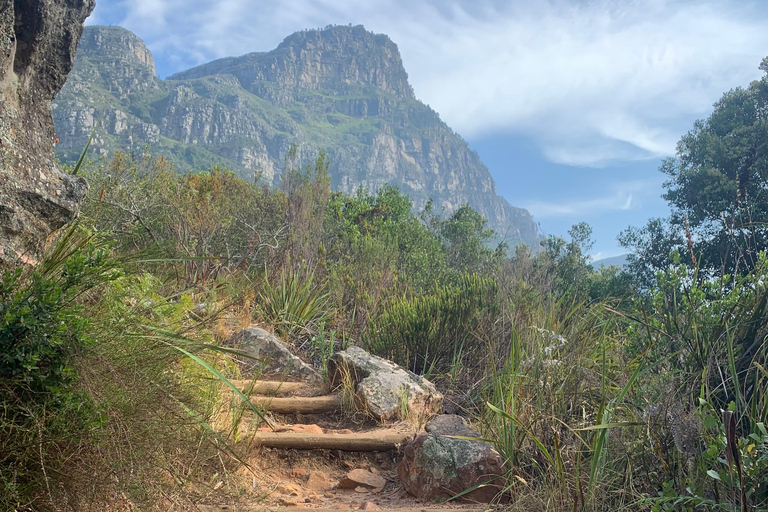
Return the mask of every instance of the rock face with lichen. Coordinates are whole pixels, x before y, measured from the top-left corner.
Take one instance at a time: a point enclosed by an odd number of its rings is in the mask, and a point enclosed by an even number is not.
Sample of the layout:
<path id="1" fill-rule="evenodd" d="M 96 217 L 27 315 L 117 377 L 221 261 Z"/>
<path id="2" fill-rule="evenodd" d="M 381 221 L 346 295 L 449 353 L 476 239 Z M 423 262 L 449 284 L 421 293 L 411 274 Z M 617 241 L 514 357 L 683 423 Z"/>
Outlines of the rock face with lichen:
<path id="1" fill-rule="evenodd" d="M 0 267 L 20 261 L 34 261 L 40 254 L 48 237 L 55 231 L 74 219 L 78 213 L 78 206 L 88 189 L 84 180 L 65 173 L 57 166 L 54 151 L 54 127 L 51 112 L 51 102 L 62 87 L 72 66 L 85 19 L 94 8 L 94 0 L 38 0 L 34 1 L 0 0 Z"/>
<path id="2" fill-rule="evenodd" d="M 362 348 L 353 346 L 334 354 L 328 362 L 328 373 L 331 386 L 335 388 L 343 385 L 348 378 L 354 388 L 359 401 L 372 416 L 381 421 L 404 420 L 410 419 L 419 422 L 432 417 L 442 409 L 443 396 L 437 390 L 433 384 L 422 376 L 413 374 L 394 363 L 378 356 L 370 354 Z"/>
<path id="3" fill-rule="evenodd" d="M 481 438 L 480 433 L 468 427 L 464 419 L 458 415 L 439 415 L 426 424 L 424 433 L 420 434 L 406 446 L 402 459 L 397 469 L 398 475 L 406 491 L 424 502 L 431 502 L 448 499 L 466 491 L 461 499 L 484 503 L 488 503 L 497 498 L 505 487 L 505 472 L 500 455 L 489 442 L 459 438 Z"/>
<path id="4" fill-rule="evenodd" d="M 251 375 L 255 374 L 262 378 L 271 378 L 279 380 L 287 379 L 314 383 L 318 383 L 323 380 L 317 372 L 298 357 L 292 354 L 279 339 L 267 331 L 257 327 L 250 327 L 236 333 L 225 342 L 225 346 L 235 349 L 240 355 L 235 357 L 244 375 Z"/>
<path id="5" fill-rule="evenodd" d="M 146 148 L 154 155 L 163 155 L 182 171 L 205 169 L 219 163 L 249 181 L 279 185 L 288 149 L 298 146 L 298 163 L 312 161 L 321 148 L 329 154 L 332 187 L 353 194 L 360 186 L 374 191 L 386 184 L 396 185 L 409 196 L 418 210 L 430 199 L 450 213 L 467 202 L 489 220 L 488 225 L 512 246 L 522 242 L 538 249 L 539 231 L 528 211 L 514 207 L 496 193 L 496 185 L 477 153 L 430 108 L 415 97 L 396 44 L 385 35 L 371 33 L 362 27 L 338 26 L 292 33 L 274 50 L 221 59 L 160 79 L 156 77 L 152 56 L 140 38 L 121 27 L 89 26 L 85 30 L 71 77 L 53 105 L 56 130 L 61 142 L 56 149 L 62 161 L 75 161 L 93 129 L 97 127 L 92 152 L 105 157 L 120 149 L 137 155 Z"/>

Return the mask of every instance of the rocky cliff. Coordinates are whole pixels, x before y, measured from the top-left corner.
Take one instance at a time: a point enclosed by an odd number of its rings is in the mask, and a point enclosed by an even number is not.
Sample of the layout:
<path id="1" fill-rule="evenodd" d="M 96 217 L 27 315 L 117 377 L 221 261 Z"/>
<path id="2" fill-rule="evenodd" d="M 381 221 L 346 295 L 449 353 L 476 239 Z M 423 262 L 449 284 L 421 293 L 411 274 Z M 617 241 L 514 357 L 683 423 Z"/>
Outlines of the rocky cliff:
<path id="1" fill-rule="evenodd" d="M 217 60 L 161 80 L 156 78 L 151 53 L 133 33 L 118 27 L 86 27 L 70 79 L 56 100 L 54 108 L 59 157 L 66 161 L 75 160 L 97 122 L 94 150 L 106 154 L 119 149 L 139 152 L 145 147 L 168 157 L 182 170 L 203 168 L 220 163 L 249 180 L 257 178 L 278 185 L 287 151 L 293 143 L 299 146 L 300 160 L 310 161 L 320 148 L 330 153 L 332 186 L 350 193 L 361 186 L 375 189 L 387 183 L 395 184 L 411 196 L 416 207 L 422 207 L 430 197 L 450 211 L 467 202 L 489 219 L 489 224 L 512 245 L 523 242 L 538 248 L 538 230 L 528 211 L 512 206 L 497 194 L 494 181 L 476 153 L 428 107 L 415 98 L 396 45 L 386 36 L 369 33 L 363 27 L 345 26 L 299 32 L 288 37 L 273 51 Z"/>
<path id="2" fill-rule="evenodd" d="M 34 1 L 0 0 L 0 267 L 23 261 L 34 261 L 40 254 L 49 235 L 73 219 L 78 214 L 78 206 L 87 191 L 86 181 L 62 172 L 56 164 L 54 152 L 54 128 L 51 112 L 51 101 L 61 88 L 72 66 L 85 19 L 94 8 L 94 0 L 40 0 Z"/>

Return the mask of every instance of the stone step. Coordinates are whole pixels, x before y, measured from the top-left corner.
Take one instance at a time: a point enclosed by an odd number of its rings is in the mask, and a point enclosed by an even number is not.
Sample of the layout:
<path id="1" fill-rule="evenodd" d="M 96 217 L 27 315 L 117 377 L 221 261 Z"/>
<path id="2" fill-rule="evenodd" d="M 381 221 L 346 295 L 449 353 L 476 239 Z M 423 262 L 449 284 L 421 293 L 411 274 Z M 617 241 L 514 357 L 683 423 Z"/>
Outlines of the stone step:
<path id="1" fill-rule="evenodd" d="M 282 398 L 278 397 L 274 398 L 270 397 L 250 396 L 251 403 L 271 412 L 281 414 L 291 414 L 295 413 L 310 414 L 320 414 L 337 411 L 341 410 L 342 404 L 341 396 L 337 395 L 324 395 L 326 396 L 308 397 L 288 397 Z"/>
<path id="2" fill-rule="evenodd" d="M 269 432 L 261 431 L 253 433 L 241 442 L 253 442 L 262 447 L 303 450 L 326 449 L 356 452 L 379 451 L 387 451 L 396 449 L 412 438 L 414 434 L 412 430 L 405 428 L 387 428 L 365 432 L 346 434 L 333 433 L 317 434 L 294 432 Z"/>

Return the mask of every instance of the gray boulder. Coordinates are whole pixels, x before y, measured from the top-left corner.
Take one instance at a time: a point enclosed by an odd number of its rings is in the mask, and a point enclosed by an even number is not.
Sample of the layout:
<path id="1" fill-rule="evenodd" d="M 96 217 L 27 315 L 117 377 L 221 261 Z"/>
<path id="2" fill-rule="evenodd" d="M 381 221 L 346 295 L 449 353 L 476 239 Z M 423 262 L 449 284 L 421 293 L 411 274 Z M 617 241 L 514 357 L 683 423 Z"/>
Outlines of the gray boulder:
<path id="1" fill-rule="evenodd" d="M 443 398 L 430 381 L 406 370 L 392 362 L 371 354 L 359 347 L 351 347 L 333 355 L 328 364 L 328 374 L 333 388 L 342 385 L 347 376 L 355 387 L 356 393 L 361 402 L 374 417 L 381 421 L 387 421 L 401 419 L 428 419 L 441 411 Z"/>
<path id="2" fill-rule="evenodd" d="M 28 1 L 0 0 L 0 268 L 20 262 L 33 263 L 41 255 L 49 235 L 75 218 L 79 212 L 79 204 L 88 190 L 85 180 L 63 172 L 56 163 L 54 152 L 55 136 L 50 104 L 63 85 L 72 66 L 85 19 L 93 9 L 95 0 L 44 0 Z"/>
<path id="3" fill-rule="evenodd" d="M 244 374 L 258 373 L 262 377 L 296 380 L 308 382 L 321 382 L 322 378 L 313 368 L 291 353 L 279 339 L 264 329 L 252 327 L 236 333 L 225 342 L 226 346 L 234 349 L 248 357 L 235 356 Z"/>
<path id="4" fill-rule="evenodd" d="M 426 432 L 420 434 L 406 446 L 403 457 L 397 469 L 398 475 L 406 491 L 422 501 L 429 502 L 448 499 L 464 491 L 480 484 L 478 488 L 462 496 L 463 501 L 488 503 L 498 496 L 505 487 L 504 468 L 500 455 L 489 442 L 458 439 L 449 436 L 480 437 L 478 432 L 469 428 L 462 417 L 454 415 L 441 415 L 428 422 L 425 428 Z"/>

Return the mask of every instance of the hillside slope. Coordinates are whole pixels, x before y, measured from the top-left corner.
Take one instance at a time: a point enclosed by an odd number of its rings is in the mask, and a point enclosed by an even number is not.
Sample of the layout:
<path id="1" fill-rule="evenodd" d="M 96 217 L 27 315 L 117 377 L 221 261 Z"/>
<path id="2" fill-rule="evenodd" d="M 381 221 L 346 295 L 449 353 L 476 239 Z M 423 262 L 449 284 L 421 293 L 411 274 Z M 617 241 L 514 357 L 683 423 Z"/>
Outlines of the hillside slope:
<path id="1" fill-rule="evenodd" d="M 182 170 L 205 168 L 220 163 L 249 181 L 257 178 L 277 186 L 291 144 L 299 146 L 299 161 L 310 161 L 320 148 L 330 153 L 332 187 L 351 193 L 361 186 L 374 189 L 390 182 L 410 195 L 418 209 L 430 198 L 449 212 L 467 202 L 489 219 L 489 225 L 512 245 L 523 242 L 537 249 L 539 234 L 531 215 L 497 195 L 495 183 L 477 154 L 427 106 L 415 98 L 396 45 L 386 36 L 373 34 L 360 27 L 341 26 L 295 33 L 284 40 L 275 50 L 216 60 L 161 80 L 157 78 L 151 53 L 137 36 L 123 28 L 90 26 L 84 32 L 73 71 L 54 104 L 53 112 L 59 143 L 56 151 L 63 161 L 75 161 L 95 124 L 99 123 L 92 151 L 105 155 L 120 149 L 139 153 L 147 146 L 153 153 L 165 155 Z"/>

